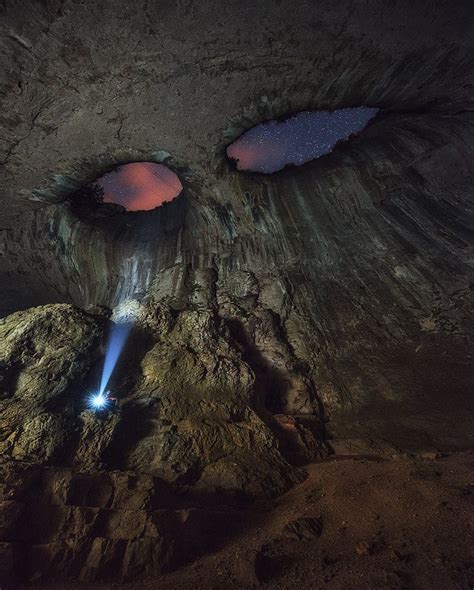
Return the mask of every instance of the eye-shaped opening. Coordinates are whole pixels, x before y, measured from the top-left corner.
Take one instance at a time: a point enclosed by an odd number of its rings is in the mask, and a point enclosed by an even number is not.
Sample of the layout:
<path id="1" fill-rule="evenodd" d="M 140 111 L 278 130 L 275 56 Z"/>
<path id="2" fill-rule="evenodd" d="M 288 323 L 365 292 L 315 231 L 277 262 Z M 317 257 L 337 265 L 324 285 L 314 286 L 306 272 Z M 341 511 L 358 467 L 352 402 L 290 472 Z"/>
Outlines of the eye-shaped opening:
<path id="1" fill-rule="evenodd" d="M 362 106 L 351 108 L 345 108 L 332 111 L 303 111 L 283 120 L 273 120 L 258 125 L 245 132 L 226 149 L 227 156 L 239 171 L 258 172 L 268 174 L 276 172 L 288 166 L 299 166 L 331 152 L 339 142 L 348 140 L 351 136 L 362 131 L 380 109 Z"/>
<path id="2" fill-rule="evenodd" d="M 174 172 L 162 164 L 151 162 L 134 162 L 118 166 L 76 191 L 69 197 L 74 208 L 82 213 L 101 214 L 124 212 L 144 212 L 154 210 L 171 201 L 179 195 L 183 189 L 181 181 Z"/>

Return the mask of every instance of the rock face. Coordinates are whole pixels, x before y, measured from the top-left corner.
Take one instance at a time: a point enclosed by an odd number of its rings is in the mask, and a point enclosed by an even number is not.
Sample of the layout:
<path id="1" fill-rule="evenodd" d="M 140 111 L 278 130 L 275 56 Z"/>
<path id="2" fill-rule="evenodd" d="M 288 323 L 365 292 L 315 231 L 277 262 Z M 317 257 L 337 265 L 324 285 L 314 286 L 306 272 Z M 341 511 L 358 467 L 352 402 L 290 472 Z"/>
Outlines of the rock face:
<path id="1" fill-rule="evenodd" d="M 114 389 L 120 395 L 119 406 L 107 412 L 91 412 L 87 406 L 87 397 L 93 386 L 90 375 L 98 381 L 97 364 L 103 348 L 104 318 L 91 315 L 65 304 L 34 308 L 11 315 L 0 321 L 0 361 L 2 365 L 2 457 L 39 464 L 61 464 L 89 470 L 99 470 L 107 467 L 151 474 L 178 486 L 191 485 L 207 494 L 219 490 L 258 496 L 279 493 L 302 476 L 281 457 L 272 427 L 281 436 L 279 424 L 262 402 L 254 397 L 254 374 L 242 358 L 223 321 L 208 311 L 196 310 L 172 314 L 169 307 L 154 305 L 135 328 Z M 307 450 L 314 457 L 315 445 Z"/>
<path id="2" fill-rule="evenodd" d="M 304 517 L 289 522 L 284 528 L 281 535 L 288 537 L 293 538 L 299 541 L 309 541 L 320 536 L 322 531 L 322 523 L 320 518 L 316 517 Z"/>
<path id="3" fill-rule="evenodd" d="M 0 151 L 0 303 L 1 447 L 7 471 L 25 469 L 39 478 L 79 473 L 95 478 L 137 477 L 170 490 L 171 501 L 158 509 L 175 513 L 174 494 L 227 501 L 278 494 L 302 477 L 300 465 L 325 453 L 323 439 L 363 441 L 369 450 L 380 446 L 418 452 L 469 447 L 472 443 L 471 412 L 473 327 L 468 295 L 472 276 L 471 245 L 472 126 L 470 2 L 430 5 L 421 1 L 354 4 L 349 2 L 231 3 L 225 12 L 216 0 L 197 4 L 104 2 L 92 6 L 60 0 L 49 2 L 4 3 L 1 9 L 0 55 L 2 97 Z M 122 537 L 90 523 L 110 518 L 99 510 L 129 510 L 123 506 L 62 500 L 57 528 L 16 540 L 11 533 L 32 499 L 26 487 L 24 505 L 6 508 L 5 556 L 36 544 L 49 546 L 44 573 L 102 577 L 118 562 L 117 577 L 126 577 L 138 567 L 132 554 L 155 534 L 151 521 L 175 522 L 178 516 L 156 516 L 152 499 L 137 518 L 145 528 Z M 383 113 L 360 135 L 322 159 L 269 176 L 237 173 L 225 159 L 225 147 L 245 130 L 263 121 L 305 109 L 377 106 Z M 71 204 L 70 193 L 116 165 L 137 160 L 164 162 L 178 173 L 185 189 L 179 198 L 155 211 L 129 214 L 110 208 L 95 216 Z M 113 379 L 120 407 L 104 416 L 88 413 L 83 397 L 98 381 L 109 324 L 105 310 L 132 296 L 141 302 L 143 312 Z M 180 562 L 157 544 L 150 562 L 158 569 Z M 62 543 L 84 529 L 88 521 L 85 544 L 66 551 Z M 160 524 L 179 544 L 183 529 Z M 40 494 L 45 506 L 56 503 L 46 490 Z M 93 511 L 86 519 L 79 507 Z M 79 558 L 85 569 L 71 565 Z"/>
<path id="4" fill-rule="evenodd" d="M 21 460 L 32 459 L 39 462 L 60 459 L 72 435 L 71 423 L 74 410 L 79 404 L 77 386 L 91 369 L 92 364 L 97 357 L 97 346 L 101 332 L 93 318 L 81 311 L 64 304 L 36 308 L 10 315 L 7 319 L 1 320 L 0 330 L 1 396 L 1 435 L 2 455 Z"/>
<path id="5" fill-rule="evenodd" d="M 22 465 L 21 469 L 2 466 L 0 559 L 2 580 L 13 575 L 35 581 L 43 577 L 45 572 L 52 576 L 78 579 L 86 581 L 109 579 L 134 579 L 172 569 L 178 565 L 217 546 L 223 530 L 235 528 L 232 509 L 206 508 L 197 509 L 177 505 L 170 509 L 169 495 L 161 482 L 154 477 L 123 472 L 105 472 L 85 473 L 64 469 Z"/>
<path id="6" fill-rule="evenodd" d="M 87 394 L 96 383 L 108 320 L 65 304 L 50 305 L 19 312 L 0 320 L 1 406 L 1 443 L 2 519 L 0 527 L 2 569 L 7 579 L 22 575 L 33 581 L 45 575 L 75 577 L 84 580 L 144 576 L 173 568 L 209 549 L 235 525 L 230 507 L 248 499 L 277 495 L 304 478 L 304 472 L 294 464 L 325 453 L 316 431 L 321 426 L 316 416 L 309 416 L 316 433 L 301 425 L 303 436 L 292 440 L 293 447 L 285 445 L 287 434 L 254 389 L 254 372 L 244 360 L 241 344 L 232 338 L 224 320 L 208 309 L 176 311 L 151 299 L 143 306 L 141 318 L 133 333 L 114 387 L 120 399 L 118 407 L 97 414 L 86 407 Z M 302 384 L 305 378 L 294 369 L 294 381 Z M 27 571 L 20 563 L 26 559 Z"/>

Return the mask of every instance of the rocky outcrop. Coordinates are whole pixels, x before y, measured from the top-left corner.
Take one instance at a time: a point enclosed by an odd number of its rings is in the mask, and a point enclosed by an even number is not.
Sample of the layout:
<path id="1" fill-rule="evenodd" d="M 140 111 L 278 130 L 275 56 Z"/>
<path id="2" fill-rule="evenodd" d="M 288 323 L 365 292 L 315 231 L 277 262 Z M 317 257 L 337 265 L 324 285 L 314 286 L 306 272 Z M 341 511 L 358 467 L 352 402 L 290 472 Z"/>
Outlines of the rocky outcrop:
<path id="1" fill-rule="evenodd" d="M 86 473 L 64 468 L 42 468 L 37 465 L 3 463 L 0 467 L 1 478 L 0 567 L 1 579 L 39 581 L 46 573 L 52 577 L 87 581 L 112 579 L 135 580 L 172 569 L 218 546 L 223 535 L 229 535 L 237 526 L 237 512 L 229 507 L 190 507 L 184 499 L 173 501 L 169 491 L 160 479 L 136 473 L 114 471 Z"/>
<path id="2" fill-rule="evenodd" d="M 60 460 L 71 441 L 76 419 L 75 413 L 83 402 L 80 398 L 84 377 L 98 358 L 99 344 L 103 328 L 96 319 L 82 311 L 67 305 L 53 305 L 14 314 L 0 321 L 1 452 L 3 456 L 9 456 L 18 460 L 33 459 L 39 462 Z"/>
<path id="3" fill-rule="evenodd" d="M 283 428 L 254 390 L 254 372 L 242 358 L 241 343 L 233 339 L 224 319 L 210 309 L 175 310 L 152 299 L 144 306 L 116 376 L 113 392 L 119 397 L 118 406 L 103 412 L 93 412 L 85 405 L 93 384 L 97 385 L 107 323 L 103 315 L 87 313 L 66 304 L 44 306 L 17 313 L 0 320 L 2 477 L 3 487 L 0 561 L 8 579 L 24 576 L 33 581 L 45 575 L 75 577 L 85 580 L 113 577 L 123 579 L 165 571 L 214 546 L 231 514 L 228 508 L 206 508 L 224 503 L 237 505 L 247 499 L 277 495 L 305 476 L 295 464 L 325 453 L 319 438 L 302 426 L 306 436 L 293 439 L 293 447 L 288 446 Z M 27 557 L 27 572 L 19 563 Z"/>
<path id="4" fill-rule="evenodd" d="M 96 413 L 87 408 L 88 395 L 97 386 L 105 331 L 105 320 L 64 304 L 47 306 L 13 314 L 0 321 L 0 360 L 2 368 L 2 447 L 3 457 L 43 464 L 61 464 L 89 470 L 112 468 L 151 474 L 177 486 L 190 485 L 207 493 L 223 490 L 253 496 L 277 494 L 300 477 L 280 454 L 272 427 L 278 431 L 278 423 L 254 394 L 254 373 L 242 359 L 237 343 L 233 340 L 223 321 L 209 310 L 189 310 L 174 312 L 165 305 L 153 306 L 150 302 L 130 338 L 129 347 L 117 370 L 112 387 L 119 400 L 119 407 Z M 314 456 L 324 447 L 306 446 L 301 438 L 301 446 Z"/>

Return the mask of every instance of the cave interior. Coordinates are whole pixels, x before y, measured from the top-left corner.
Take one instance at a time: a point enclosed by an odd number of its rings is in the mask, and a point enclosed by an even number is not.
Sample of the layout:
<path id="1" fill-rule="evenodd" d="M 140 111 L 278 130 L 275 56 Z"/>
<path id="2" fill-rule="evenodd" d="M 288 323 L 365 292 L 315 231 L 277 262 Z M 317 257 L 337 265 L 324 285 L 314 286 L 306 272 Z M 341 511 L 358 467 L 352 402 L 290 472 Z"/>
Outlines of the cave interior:
<path id="1" fill-rule="evenodd" d="M 473 174 L 473 11 L 469 2 L 279 1 L 200 2 L 8 0 L 0 4 L 0 573 L 0 588 L 126 588 L 331 588 L 473 588 L 471 543 L 473 445 L 472 186 Z"/>

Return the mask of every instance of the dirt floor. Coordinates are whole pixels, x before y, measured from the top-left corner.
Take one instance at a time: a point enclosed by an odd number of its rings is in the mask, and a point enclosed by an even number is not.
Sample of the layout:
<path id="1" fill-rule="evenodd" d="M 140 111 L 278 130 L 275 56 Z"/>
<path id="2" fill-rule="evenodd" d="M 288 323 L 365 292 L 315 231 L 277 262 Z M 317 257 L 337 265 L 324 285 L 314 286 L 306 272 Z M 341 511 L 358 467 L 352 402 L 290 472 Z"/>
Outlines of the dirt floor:
<path id="1" fill-rule="evenodd" d="M 271 589 L 398 589 L 472 589 L 474 585 L 473 533 L 474 453 L 464 452 L 441 457 L 430 454 L 414 457 L 399 455 L 389 459 L 377 457 L 338 457 L 308 466 L 308 479 L 285 495 L 275 500 L 243 511 L 241 532 L 224 541 L 220 550 L 176 571 L 153 579 L 126 584 L 86 584 L 91 590 L 119 588 L 123 590 L 237 589 L 260 587 Z M 75 590 L 76 584 L 47 585 L 50 590 Z"/>

